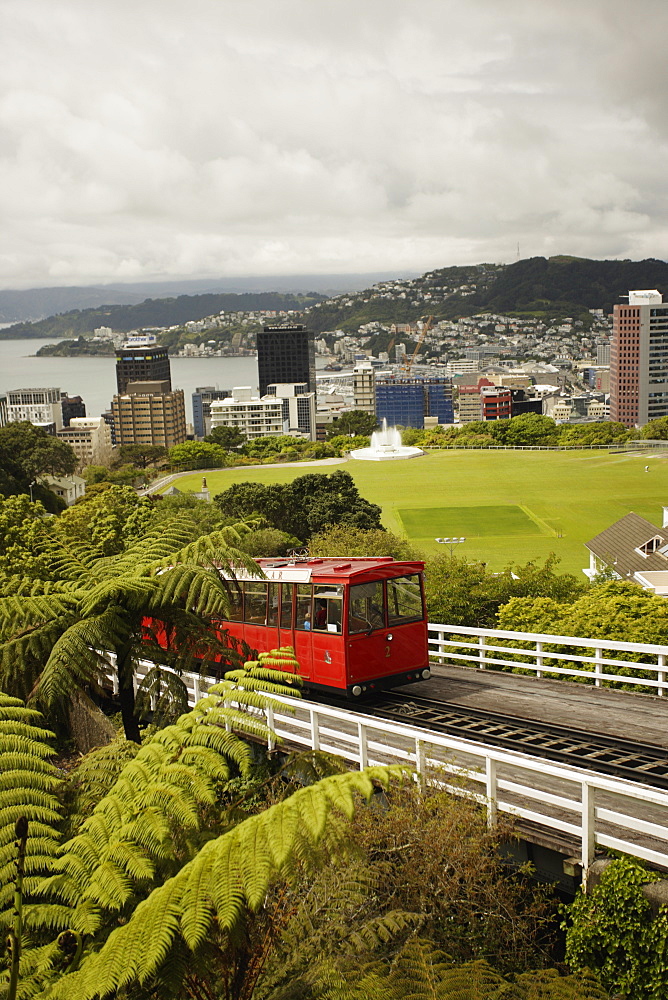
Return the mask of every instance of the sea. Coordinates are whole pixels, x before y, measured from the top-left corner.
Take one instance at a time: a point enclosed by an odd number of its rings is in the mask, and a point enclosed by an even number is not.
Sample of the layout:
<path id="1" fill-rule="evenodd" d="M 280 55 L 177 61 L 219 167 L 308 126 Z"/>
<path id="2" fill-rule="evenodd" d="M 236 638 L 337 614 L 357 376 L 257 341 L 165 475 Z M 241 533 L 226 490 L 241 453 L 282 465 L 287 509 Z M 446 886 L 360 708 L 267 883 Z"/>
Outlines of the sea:
<path id="1" fill-rule="evenodd" d="M 54 339 L 30 339 L 0 340 L 0 393 L 21 388 L 57 387 L 71 395 L 80 395 L 85 402 L 87 415 L 98 416 L 109 408 L 116 389 L 115 360 L 113 356 L 99 357 L 35 357 L 36 351 L 45 344 L 54 343 Z M 256 393 L 258 385 L 257 357 L 252 356 L 243 357 L 171 358 L 172 387 L 184 390 L 187 420 L 192 423 L 192 394 L 198 386 L 212 386 L 222 389 L 231 389 L 237 386 L 251 386 Z"/>

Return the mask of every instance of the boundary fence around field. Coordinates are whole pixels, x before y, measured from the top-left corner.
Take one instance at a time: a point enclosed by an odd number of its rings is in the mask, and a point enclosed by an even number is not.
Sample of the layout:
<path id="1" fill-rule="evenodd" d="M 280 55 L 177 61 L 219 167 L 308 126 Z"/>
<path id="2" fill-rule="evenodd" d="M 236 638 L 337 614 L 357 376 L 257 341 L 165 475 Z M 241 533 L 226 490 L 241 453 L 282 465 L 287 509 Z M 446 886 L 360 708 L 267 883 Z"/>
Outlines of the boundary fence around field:
<path id="1" fill-rule="evenodd" d="M 545 445 L 518 445 L 462 444 L 446 444 L 430 445 L 426 444 L 418 446 L 423 450 L 488 450 L 521 451 L 571 451 L 594 450 L 605 450 L 613 452 L 642 451 L 655 449 L 659 450 L 668 450 L 668 441 L 642 440 L 612 443 L 608 444 L 581 444 Z"/>
<path id="2" fill-rule="evenodd" d="M 622 687 L 629 690 L 646 691 L 661 696 L 668 695 L 668 646 L 597 639 L 428 623 L 428 639 L 430 658 L 437 663 L 457 664 L 489 670 L 531 673 L 535 676 L 574 680 L 600 686 Z"/>

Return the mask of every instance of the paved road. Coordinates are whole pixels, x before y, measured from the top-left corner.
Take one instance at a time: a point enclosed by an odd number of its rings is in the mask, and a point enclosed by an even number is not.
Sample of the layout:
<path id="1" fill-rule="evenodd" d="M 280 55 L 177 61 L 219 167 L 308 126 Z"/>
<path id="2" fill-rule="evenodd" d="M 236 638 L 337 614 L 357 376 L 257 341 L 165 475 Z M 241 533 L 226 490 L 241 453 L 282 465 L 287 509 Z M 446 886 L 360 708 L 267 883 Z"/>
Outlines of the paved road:
<path id="1" fill-rule="evenodd" d="M 276 468 L 296 468 L 301 467 L 310 468 L 316 466 L 326 466 L 344 464 L 349 459 L 340 457 L 335 457 L 318 460 L 286 463 L 276 463 L 253 466 L 236 466 L 221 468 L 212 468 L 186 471 L 181 473 L 171 474 L 152 483 L 146 490 L 140 491 L 143 495 L 160 492 L 166 487 L 186 476 L 199 475 L 205 477 L 215 472 L 224 472 L 244 469 L 253 470 L 259 468 L 263 469 Z"/>

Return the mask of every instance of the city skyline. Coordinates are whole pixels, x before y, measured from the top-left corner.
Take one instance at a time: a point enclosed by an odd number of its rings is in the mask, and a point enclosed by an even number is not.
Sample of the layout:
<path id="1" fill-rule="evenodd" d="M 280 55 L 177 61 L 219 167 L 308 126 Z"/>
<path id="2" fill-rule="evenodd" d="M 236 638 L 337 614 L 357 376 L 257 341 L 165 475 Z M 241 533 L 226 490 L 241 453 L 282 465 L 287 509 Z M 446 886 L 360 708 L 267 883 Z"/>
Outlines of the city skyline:
<path id="1" fill-rule="evenodd" d="M 668 217 L 663 193 L 666 125 L 663 107 L 666 72 L 662 43 L 668 10 L 660 0 L 640 0 L 632 9 L 622 0 L 554 0 L 456 3 L 452 0 L 370 0 L 366 3 L 309 4 L 304 0 L 211 3 L 207 0 L 87 4 L 80 0 L 6 0 L 0 6 L 0 129 L 3 136 L 0 171 L 3 236 L 0 246 L 0 288 L 245 275 L 411 270 L 559 253 L 612 258 L 668 257 Z"/>

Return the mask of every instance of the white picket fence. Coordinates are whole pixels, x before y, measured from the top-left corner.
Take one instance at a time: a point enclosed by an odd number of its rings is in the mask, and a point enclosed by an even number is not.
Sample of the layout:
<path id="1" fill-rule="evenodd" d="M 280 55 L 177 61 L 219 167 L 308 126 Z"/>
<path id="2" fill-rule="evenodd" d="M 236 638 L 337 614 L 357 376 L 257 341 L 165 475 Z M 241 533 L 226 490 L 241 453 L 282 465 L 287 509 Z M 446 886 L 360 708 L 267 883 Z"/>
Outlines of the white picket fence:
<path id="1" fill-rule="evenodd" d="M 541 678 L 547 675 L 586 681 L 600 687 L 605 681 L 645 689 L 664 697 L 668 692 L 668 646 L 566 636 L 429 623 L 428 628 L 430 658 L 437 663 L 453 663 L 490 670 L 526 670 Z M 625 658 L 622 654 L 631 654 L 635 659 Z"/>
<path id="2" fill-rule="evenodd" d="M 289 747 L 320 750 L 339 756 L 355 767 L 363 768 L 369 765 L 399 763 L 413 767 L 421 777 L 440 782 L 456 794 L 471 797 L 486 807 L 489 825 L 495 824 L 498 811 L 516 818 L 551 836 L 555 843 L 578 858 L 585 873 L 599 848 L 613 848 L 668 870 L 668 793 L 642 784 L 602 776 L 591 771 L 421 729 L 299 699 L 274 698 L 264 714 L 274 736 L 270 738 L 270 749 L 277 740 Z M 191 706 L 205 694 L 209 683 L 202 675 L 183 675 Z M 139 680 L 153 664 L 143 660 L 137 671 Z"/>

